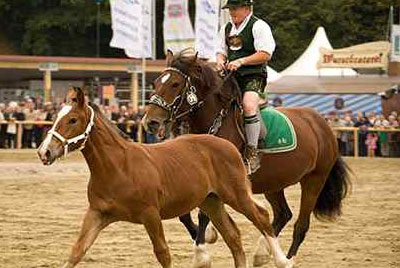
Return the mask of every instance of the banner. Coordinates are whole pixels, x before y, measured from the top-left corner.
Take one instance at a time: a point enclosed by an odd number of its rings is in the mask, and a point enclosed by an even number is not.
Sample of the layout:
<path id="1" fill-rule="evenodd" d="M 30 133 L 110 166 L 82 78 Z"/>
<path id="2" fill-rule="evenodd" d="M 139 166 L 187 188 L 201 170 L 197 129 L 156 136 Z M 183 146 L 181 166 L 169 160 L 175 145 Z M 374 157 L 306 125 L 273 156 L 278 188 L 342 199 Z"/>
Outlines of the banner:
<path id="1" fill-rule="evenodd" d="M 148 57 L 152 57 L 151 12 L 151 1 L 145 0 L 110 0 L 112 22 L 113 36 L 109 46 L 124 49 L 127 56 L 137 58 Z"/>
<path id="2" fill-rule="evenodd" d="M 164 44 L 165 52 L 168 48 L 174 52 L 178 52 L 188 47 L 194 47 L 194 33 L 189 16 L 188 11 L 188 0 L 165 0 L 164 19 L 163 27 L 164 31 Z"/>
<path id="3" fill-rule="evenodd" d="M 392 25 L 391 38 L 391 55 L 390 60 L 391 58 L 391 62 L 400 62 L 400 25 Z"/>
<path id="4" fill-rule="evenodd" d="M 331 49 L 321 48 L 320 51 L 320 58 L 317 64 L 317 68 L 384 68 L 384 69 L 388 68 L 388 61 L 390 49 L 390 43 L 385 41 L 378 41 L 354 46 L 346 48 L 330 50 Z"/>
<path id="5" fill-rule="evenodd" d="M 216 51 L 218 43 L 219 12 L 219 8 L 220 0 L 196 0 L 196 18 L 195 23 L 196 35 L 195 45 L 200 58 L 206 58 L 215 61 L 216 57 Z"/>

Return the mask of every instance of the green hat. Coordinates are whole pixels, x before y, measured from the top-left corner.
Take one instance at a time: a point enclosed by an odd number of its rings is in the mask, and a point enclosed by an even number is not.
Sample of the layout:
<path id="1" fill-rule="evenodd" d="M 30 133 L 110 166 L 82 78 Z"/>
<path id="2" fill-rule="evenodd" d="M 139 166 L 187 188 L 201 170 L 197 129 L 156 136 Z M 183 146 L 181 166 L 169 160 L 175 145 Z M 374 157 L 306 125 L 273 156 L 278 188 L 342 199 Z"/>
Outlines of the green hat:
<path id="1" fill-rule="evenodd" d="M 253 5 L 253 1 L 251 0 L 228 0 L 226 4 L 221 8 L 224 9 L 231 7 L 249 6 Z"/>

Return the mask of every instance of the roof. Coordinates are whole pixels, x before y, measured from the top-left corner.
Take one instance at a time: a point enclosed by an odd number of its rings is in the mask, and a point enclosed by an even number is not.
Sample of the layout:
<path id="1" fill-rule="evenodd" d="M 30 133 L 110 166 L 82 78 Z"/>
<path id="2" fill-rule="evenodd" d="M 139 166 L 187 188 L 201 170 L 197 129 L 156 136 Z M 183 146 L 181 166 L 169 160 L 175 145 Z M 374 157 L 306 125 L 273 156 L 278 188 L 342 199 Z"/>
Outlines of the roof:
<path id="1" fill-rule="evenodd" d="M 378 93 L 387 90 L 393 86 L 400 84 L 400 76 L 391 76 L 383 75 L 379 76 L 375 75 L 359 75 L 357 76 L 323 76 L 319 77 L 313 76 L 285 76 L 274 82 L 269 84 L 268 87 L 269 92 L 274 93 Z"/>

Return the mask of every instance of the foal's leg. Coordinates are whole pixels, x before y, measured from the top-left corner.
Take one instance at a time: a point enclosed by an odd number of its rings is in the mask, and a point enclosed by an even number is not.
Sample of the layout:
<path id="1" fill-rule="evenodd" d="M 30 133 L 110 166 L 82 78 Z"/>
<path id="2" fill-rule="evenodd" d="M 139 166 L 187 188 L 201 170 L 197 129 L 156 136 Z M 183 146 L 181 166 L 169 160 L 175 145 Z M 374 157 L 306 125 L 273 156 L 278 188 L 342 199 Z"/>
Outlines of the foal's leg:
<path id="1" fill-rule="evenodd" d="M 273 210 L 274 217 L 272 225 L 274 232 L 275 236 L 278 236 L 280 232 L 292 217 L 292 213 L 288 205 L 284 194 L 284 190 L 279 191 L 271 193 L 266 193 L 264 194 L 266 198 L 270 203 Z M 261 235 L 257 243 L 257 247 L 255 253 L 253 261 L 253 266 L 256 267 L 261 266 L 265 264 L 269 261 L 271 251 L 265 238 L 265 236 Z"/>
<path id="2" fill-rule="evenodd" d="M 159 261 L 163 268 L 171 268 L 172 266 L 171 262 L 171 258 L 168 247 L 166 242 L 162 224 L 160 216 L 158 210 L 154 209 L 150 209 L 142 216 L 142 221 L 149 236 L 152 242 L 153 246 L 153 250 L 156 256 L 158 261 Z"/>
<path id="3" fill-rule="evenodd" d="M 93 210 L 89 208 L 85 214 L 80 234 L 77 241 L 73 247 L 70 255 L 68 261 L 61 267 L 66 268 L 70 268 L 75 267 L 82 258 L 93 243 L 97 237 L 100 231 L 106 227 L 111 222 L 104 217 L 99 211 Z"/>
<path id="4" fill-rule="evenodd" d="M 241 242 L 240 232 L 236 225 L 224 208 L 224 205 L 219 198 L 215 195 L 209 195 L 206 199 L 200 206 L 201 210 L 205 212 L 210 218 L 212 222 L 219 232 L 228 246 L 233 256 L 235 265 L 236 268 L 242 268 L 246 267 L 246 260 L 244 251 Z"/>
<path id="5" fill-rule="evenodd" d="M 301 182 L 301 197 L 300 212 L 297 220 L 294 226 L 293 241 L 288 253 L 287 257 L 291 258 L 297 254 L 298 249 L 300 245 L 303 241 L 309 228 L 310 218 L 311 212 L 313 211 L 321 190 L 322 190 L 325 180 L 321 179 L 324 177 L 319 174 L 312 173 L 303 178 Z"/>
<path id="6" fill-rule="evenodd" d="M 290 268 L 294 266 L 291 260 L 287 259 L 279 245 L 278 240 L 270 223 L 268 213 L 266 209 L 259 205 L 253 200 L 248 192 L 244 193 L 240 190 L 236 192 L 236 198 L 233 200 L 226 200 L 227 202 L 232 208 L 246 216 L 260 231 L 266 238 L 268 243 L 270 247 L 275 260 L 275 263 L 278 268 Z"/>

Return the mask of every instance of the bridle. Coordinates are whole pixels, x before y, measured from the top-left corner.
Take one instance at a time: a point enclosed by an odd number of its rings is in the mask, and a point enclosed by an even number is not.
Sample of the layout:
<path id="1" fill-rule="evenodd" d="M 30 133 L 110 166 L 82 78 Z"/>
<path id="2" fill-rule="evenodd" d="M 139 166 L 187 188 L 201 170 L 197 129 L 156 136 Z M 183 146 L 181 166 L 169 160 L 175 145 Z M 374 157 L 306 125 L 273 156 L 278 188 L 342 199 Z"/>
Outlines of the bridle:
<path id="1" fill-rule="evenodd" d="M 182 76 L 185 81 L 185 85 L 180 94 L 170 103 L 164 100 L 162 96 L 155 94 L 150 98 L 149 103 L 156 105 L 160 107 L 169 113 L 169 117 L 166 121 L 167 123 L 176 121 L 184 116 L 192 114 L 204 105 L 205 100 L 199 101 L 196 92 L 196 88 L 192 85 L 190 76 L 187 75 L 180 70 L 174 67 L 165 68 L 159 77 L 163 76 L 166 71 L 170 71 L 175 72 Z M 222 124 L 223 119 L 228 113 L 228 108 L 223 108 L 219 112 L 208 131 L 208 134 L 216 135 L 218 131 Z M 179 108 L 183 105 L 185 98 L 186 95 L 186 100 L 189 105 L 189 109 L 185 111 L 178 114 Z M 228 79 L 232 74 L 232 72 L 225 77 L 224 82 L 228 80 Z"/>
<path id="2" fill-rule="evenodd" d="M 196 88 L 191 82 L 191 78 L 187 75 L 178 69 L 174 67 L 165 68 L 159 77 L 163 76 L 166 71 L 171 71 L 177 73 L 184 78 L 185 84 L 180 93 L 172 102 L 168 103 L 162 96 L 155 94 L 150 98 L 149 103 L 156 105 L 160 107 L 169 113 L 169 118 L 165 121 L 170 122 L 175 121 L 187 115 L 192 113 L 198 109 L 204 104 L 204 100 L 200 101 L 196 93 Z M 179 111 L 185 100 L 189 105 L 189 109 L 178 114 Z"/>
<path id="3" fill-rule="evenodd" d="M 53 136 L 60 140 L 62 144 L 63 147 L 64 145 L 64 157 L 66 157 L 69 153 L 68 149 L 69 145 L 78 143 L 79 141 L 83 140 L 83 141 L 79 149 L 80 150 L 84 149 L 86 142 L 94 124 L 94 113 L 95 115 L 93 108 L 89 106 L 86 107 L 88 107 L 91 114 L 90 115 L 90 119 L 88 123 L 84 132 L 83 133 L 71 138 L 67 139 L 60 134 L 55 129 L 59 121 L 63 116 L 58 117 L 52 127 L 48 132 L 46 139 L 52 140 L 51 139 Z"/>

